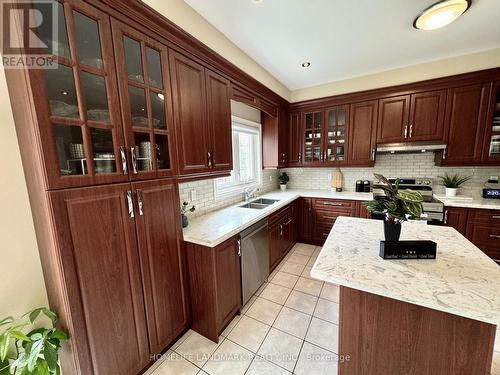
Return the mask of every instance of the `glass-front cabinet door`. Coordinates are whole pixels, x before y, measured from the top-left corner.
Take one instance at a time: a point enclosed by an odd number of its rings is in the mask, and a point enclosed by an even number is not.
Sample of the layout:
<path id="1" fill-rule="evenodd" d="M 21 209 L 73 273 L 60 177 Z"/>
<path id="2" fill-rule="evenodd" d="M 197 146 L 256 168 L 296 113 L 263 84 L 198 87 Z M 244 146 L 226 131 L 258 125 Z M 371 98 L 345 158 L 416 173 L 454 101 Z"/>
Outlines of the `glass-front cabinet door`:
<path id="1" fill-rule="evenodd" d="M 490 112 L 487 124 L 485 142 L 483 149 L 483 159 L 490 161 L 496 161 L 500 160 L 500 81 L 494 83 L 491 91 Z"/>
<path id="2" fill-rule="evenodd" d="M 35 99 L 40 107 L 37 111 L 39 121 L 42 129 L 41 134 L 47 171 L 48 188 L 61 188 L 124 181 L 128 179 L 127 162 L 124 148 L 123 135 L 118 97 L 114 94 L 117 90 L 116 74 L 112 49 L 110 20 L 108 16 L 96 9 L 80 1 L 68 1 L 63 3 L 53 2 L 57 10 L 58 35 L 53 35 L 51 30 L 41 27 L 37 31 L 38 37 L 48 45 L 53 47 L 57 64 L 53 67 L 31 73 L 39 79 L 44 95 Z M 47 7 L 39 7 L 42 14 L 47 11 Z"/>
<path id="3" fill-rule="evenodd" d="M 113 19 L 112 24 L 119 83 L 120 94 L 122 105 L 125 138 L 131 157 L 131 170 L 130 175 L 133 180 L 169 176 L 174 174 L 172 157 L 174 156 L 170 144 L 173 129 L 171 117 L 172 113 L 168 71 L 168 51 L 167 47 L 132 28 Z"/>
<path id="4" fill-rule="evenodd" d="M 323 128 L 323 113 L 319 111 L 314 112 L 306 112 L 304 115 L 304 142 L 303 163 L 308 164 L 322 162 L 323 152 L 322 146 Z"/>
<path id="5" fill-rule="evenodd" d="M 346 155 L 346 137 L 347 115 L 348 107 L 338 107 L 326 110 L 326 120 L 325 149 L 322 161 L 331 163 L 340 164 L 345 161 Z"/>

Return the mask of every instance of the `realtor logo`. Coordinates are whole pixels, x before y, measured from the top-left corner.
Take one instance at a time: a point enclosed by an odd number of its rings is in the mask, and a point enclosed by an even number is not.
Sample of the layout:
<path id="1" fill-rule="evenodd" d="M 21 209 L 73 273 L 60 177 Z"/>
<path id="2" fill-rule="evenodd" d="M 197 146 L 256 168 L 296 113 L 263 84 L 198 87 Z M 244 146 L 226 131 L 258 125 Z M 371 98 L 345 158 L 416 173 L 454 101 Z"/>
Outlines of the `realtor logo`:
<path id="1" fill-rule="evenodd" d="M 54 56 L 57 55 L 58 25 L 58 13 L 57 1 L 44 0 L 26 1 L 14 1 L 2 0 L 0 9 L 1 35 L 1 48 L 2 62 L 5 69 L 33 68 L 38 69 L 57 68 L 57 63 Z"/>

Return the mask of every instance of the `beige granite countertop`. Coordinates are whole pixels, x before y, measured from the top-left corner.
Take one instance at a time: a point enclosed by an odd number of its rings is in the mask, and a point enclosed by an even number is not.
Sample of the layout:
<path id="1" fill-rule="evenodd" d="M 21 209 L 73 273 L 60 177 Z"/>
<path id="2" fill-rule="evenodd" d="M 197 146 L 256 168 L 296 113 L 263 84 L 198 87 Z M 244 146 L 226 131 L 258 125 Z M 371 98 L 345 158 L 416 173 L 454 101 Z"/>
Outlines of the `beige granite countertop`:
<path id="1" fill-rule="evenodd" d="M 500 267 L 467 239 L 451 227 L 403 223 L 401 240 L 431 240 L 437 242 L 437 260 L 385 260 L 379 257 L 379 243 L 383 238 L 383 221 L 358 218 L 338 217 L 311 271 L 311 276 L 320 280 L 422 306 L 452 314 L 496 325 L 500 324 Z"/>
<path id="2" fill-rule="evenodd" d="M 277 199 L 279 201 L 263 209 L 253 209 L 238 207 L 246 202 L 241 202 L 235 205 L 228 207 L 191 219 L 188 227 L 183 229 L 184 241 L 210 247 L 214 247 L 261 220 L 300 197 L 309 197 L 354 200 L 371 200 L 374 196 L 370 193 L 340 192 L 340 193 L 323 190 L 277 190 L 258 197 L 259 198 Z"/>
<path id="3" fill-rule="evenodd" d="M 434 197 L 442 202 L 445 206 L 450 207 L 476 208 L 481 209 L 496 209 L 500 210 L 500 199 L 485 199 L 474 197 L 475 198 L 470 197 L 458 196 L 455 198 L 449 198 L 444 195 L 435 194 Z"/>

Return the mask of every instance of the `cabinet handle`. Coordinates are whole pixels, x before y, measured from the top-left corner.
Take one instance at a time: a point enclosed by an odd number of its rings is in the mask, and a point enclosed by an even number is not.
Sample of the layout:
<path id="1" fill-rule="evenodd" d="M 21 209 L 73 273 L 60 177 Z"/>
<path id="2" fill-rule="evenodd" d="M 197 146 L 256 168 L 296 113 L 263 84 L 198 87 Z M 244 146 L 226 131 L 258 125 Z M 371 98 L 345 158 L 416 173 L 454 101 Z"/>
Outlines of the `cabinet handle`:
<path id="1" fill-rule="evenodd" d="M 492 238 L 500 238 L 500 235 L 491 235 L 490 233 L 489 237 Z"/>
<path id="2" fill-rule="evenodd" d="M 500 216 L 496 215 L 494 215 L 493 214 L 492 219 L 500 219 Z"/>
<path id="3" fill-rule="evenodd" d="M 374 147 L 372 150 L 372 156 L 371 158 L 374 162 L 375 160 L 375 156 L 376 150 Z"/>
<path id="4" fill-rule="evenodd" d="M 237 241 L 238 249 L 238 256 L 241 257 L 241 241 L 240 237 Z"/>
<path id="5" fill-rule="evenodd" d="M 128 174 L 128 169 L 126 153 L 125 148 L 124 146 L 120 146 L 120 151 L 122 166 L 123 173 L 124 175 Z"/>
<path id="6" fill-rule="evenodd" d="M 137 199 L 138 205 L 139 215 L 142 216 L 144 215 L 143 208 L 142 191 L 143 190 L 136 190 Z"/>
<path id="7" fill-rule="evenodd" d="M 323 216 L 324 219 L 328 219 L 335 220 L 336 218 L 337 217 L 329 216 Z"/>
<path id="8" fill-rule="evenodd" d="M 404 138 L 407 138 L 408 131 L 408 127 L 409 126 L 405 125 L 404 132 Z"/>
<path id="9" fill-rule="evenodd" d="M 211 152 L 209 150 L 207 153 L 208 167 L 211 168 L 213 167 L 212 164 Z"/>
<path id="10" fill-rule="evenodd" d="M 302 154 L 300 151 L 298 154 L 298 162 L 301 163 L 302 159 Z"/>
<path id="11" fill-rule="evenodd" d="M 446 158 L 446 149 L 445 149 L 442 154 L 442 159 L 445 160 Z"/>
<path id="12" fill-rule="evenodd" d="M 327 202 L 322 202 L 323 205 L 334 206 L 343 206 L 343 203 L 339 203 Z"/>
<path id="13" fill-rule="evenodd" d="M 129 190 L 127 191 L 127 195 L 128 213 L 130 218 L 134 218 L 134 211 L 133 198 L 133 194 L 131 190 Z"/>
<path id="14" fill-rule="evenodd" d="M 135 151 L 135 147 L 131 147 L 131 155 L 132 161 L 133 173 L 135 174 L 139 173 L 137 171 L 137 161 Z"/>
<path id="15" fill-rule="evenodd" d="M 412 138 L 413 128 L 413 124 L 410 125 L 409 138 Z"/>
<path id="16" fill-rule="evenodd" d="M 325 236 L 328 236 L 329 234 L 330 233 L 323 232 L 324 237 Z"/>
<path id="17" fill-rule="evenodd" d="M 279 225 L 280 231 L 280 236 L 283 236 L 283 225 L 281 224 Z"/>
<path id="18" fill-rule="evenodd" d="M 448 210 L 445 210 L 444 217 L 444 224 L 448 224 Z"/>
<path id="19" fill-rule="evenodd" d="M 284 222 L 284 226 L 285 226 L 289 225 L 292 221 L 292 220 L 290 217 L 285 224 Z"/>

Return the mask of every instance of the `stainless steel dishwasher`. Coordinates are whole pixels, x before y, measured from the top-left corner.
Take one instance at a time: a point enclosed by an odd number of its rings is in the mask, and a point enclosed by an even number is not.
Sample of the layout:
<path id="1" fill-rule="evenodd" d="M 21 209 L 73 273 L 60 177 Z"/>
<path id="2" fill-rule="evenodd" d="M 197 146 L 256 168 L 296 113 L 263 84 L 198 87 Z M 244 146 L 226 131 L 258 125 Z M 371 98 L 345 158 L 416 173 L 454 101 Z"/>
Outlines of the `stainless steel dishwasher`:
<path id="1" fill-rule="evenodd" d="M 240 233 L 241 247 L 241 265 L 242 287 L 242 302 L 244 306 L 252 296 L 267 279 L 269 276 L 269 251 L 268 228 L 268 221 L 265 219 L 248 228 Z"/>

